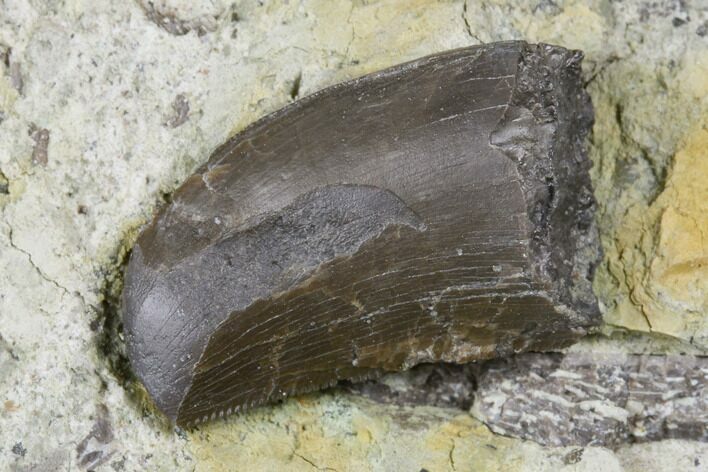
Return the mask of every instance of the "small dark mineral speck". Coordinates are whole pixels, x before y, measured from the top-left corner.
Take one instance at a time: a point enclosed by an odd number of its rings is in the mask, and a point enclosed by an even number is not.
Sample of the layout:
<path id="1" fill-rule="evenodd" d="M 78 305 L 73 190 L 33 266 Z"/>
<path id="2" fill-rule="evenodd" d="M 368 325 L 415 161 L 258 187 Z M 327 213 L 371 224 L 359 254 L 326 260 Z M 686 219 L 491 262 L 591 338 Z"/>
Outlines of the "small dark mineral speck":
<path id="1" fill-rule="evenodd" d="M 678 27 L 682 26 L 687 23 L 687 20 L 681 19 L 683 18 L 674 17 L 672 20 L 672 24 L 674 27 Z"/>
<path id="2" fill-rule="evenodd" d="M 25 457 L 27 450 L 23 445 L 22 442 L 17 442 L 12 448 L 12 452 L 16 455 L 20 456 L 21 457 Z"/>
<path id="3" fill-rule="evenodd" d="M 175 99 L 172 105 L 173 110 L 174 114 L 166 123 L 166 125 L 172 128 L 178 127 L 186 122 L 188 118 L 190 109 L 189 102 L 184 94 L 178 94 Z"/>
<path id="4" fill-rule="evenodd" d="M 578 448 L 571 451 L 564 456 L 563 460 L 566 465 L 576 464 L 581 461 L 584 450 L 583 448 Z"/>
<path id="5" fill-rule="evenodd" d="M 187 435 L 185 430 L 179 427 L 175 427 L 174 430 L 175 434 L 181 439 L 185 440 L 187 439 Z"/>
<path id="6" fill-rule="evenodd" d="M 110 424 L 108 409 L 103 405 L 98 405 L 97 410 L 97 416 L 94 425 L 89 433 L 78 445 L 76 449 L 78 461 L 80 465 L 90 470 L 105 462 L 111 457 L 112 453 L 106 446 L 113 440 L 114 436 L 111 423 Z"/>
<path id="7" fill-rule="evenodd" d="M 101 326 L 102 322 L 101 319 L 97 318 L 90 322 L 89 326 L 92 332 L 96 332 Z"/>
<path id="8" fill-rule="evenodd" d="M 121 459 L 111 462 L 110 466 L 116 471 L 119 472 L 125 470 L 125 464 L 126 458 L 123 456 Z"/>
<path id="9" fill-rule="evenodd" d="M 696 29 L 696 34 L 701 37 L 705 37 L 708 32 L 708 21 L 706 21 Z"/>
<path id="10" fill-rule="evenodd" d="M 48 148 L 50 136 L 50 133 L 48 129 L 40 128 L 33 124 L 31 124 L 29 131 L 30 137 L 34 140 L 35 144 L 32 154 L 32 163 L 36 165 L 46 166 L 48 162 Z"/>
<path id="11" fill-rule="evenodd" d="M 302 75 L 300 72 L 295 78 L 291 86 L 290 95 L 291 99 L 295 99 L 299 96 L 300 92 L 300 88 L 302 79 Z"/>
<path id="12" fill-rule="evenodd" d="M 0 171 L 0 194 L 9 194 L 9 183 L 5 175 Z"/>

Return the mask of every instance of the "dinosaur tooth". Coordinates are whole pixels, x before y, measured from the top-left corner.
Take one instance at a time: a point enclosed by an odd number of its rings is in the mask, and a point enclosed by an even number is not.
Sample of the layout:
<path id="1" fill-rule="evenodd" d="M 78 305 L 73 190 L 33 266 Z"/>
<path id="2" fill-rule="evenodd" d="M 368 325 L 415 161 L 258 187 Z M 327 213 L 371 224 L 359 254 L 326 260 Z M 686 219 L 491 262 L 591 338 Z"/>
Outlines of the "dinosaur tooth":
<path id="1" fill-rule="evenodd" d="M 217 149 L 207 162 L 184 182 L 139 236 L 126 271 L 123 305 L 127 352 L 133 369 L 159 408 L 181 426 L 332 385 L 342 379 L 365 379 L 425 362 L 445 361 L 457 363 L 567 345 L 600 321 L 597 304 L 591 289 L 591 279 L 600 254 L 585 144 L 594 115 L 580 75 L 581 53 L 554 46 L 516 41 L 464 48 L 432 55 L 322 90 L 257 121 Z"/>

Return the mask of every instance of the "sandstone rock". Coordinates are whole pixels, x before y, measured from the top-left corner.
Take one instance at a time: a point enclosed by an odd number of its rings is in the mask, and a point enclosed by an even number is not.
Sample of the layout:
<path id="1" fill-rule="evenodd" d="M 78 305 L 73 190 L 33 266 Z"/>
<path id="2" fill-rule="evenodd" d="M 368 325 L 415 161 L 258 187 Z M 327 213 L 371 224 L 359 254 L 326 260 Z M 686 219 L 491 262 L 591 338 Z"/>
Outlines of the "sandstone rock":
<path id="1" fill-rule="evenodd" d="M 279 408 L 256 414 L 236 415 L 227 421 L 211 423 L 190 435 L 189 447 L 197 461 L 196 471 L 255 469 L 309 471 L 315 468 L 323 470 L 415 470 L 443 471 L 466 470 L 553 471 L 591 470 L 640 472 L 646 464 L 673 462 L 670 468 L 677 470 L 693 470 L 708 459 L 708 444 L 675 440 L 650 443 L 651 447 L 640 446 L 620 447 L 614 451 L 598 446 L 543 447 L 531 441 L 522 441 L 494 434 L 483 424 L 465 413 L 443 408 L 382 405 L 347 395 L 308 396 L 287 401 Z"/>

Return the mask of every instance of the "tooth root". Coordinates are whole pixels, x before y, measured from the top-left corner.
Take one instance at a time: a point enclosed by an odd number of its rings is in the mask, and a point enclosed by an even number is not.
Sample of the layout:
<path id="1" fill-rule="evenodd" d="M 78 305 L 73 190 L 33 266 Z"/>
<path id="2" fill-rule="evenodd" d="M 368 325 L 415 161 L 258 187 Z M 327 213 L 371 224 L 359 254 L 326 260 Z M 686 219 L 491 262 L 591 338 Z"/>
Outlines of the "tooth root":
<path id="1" fill-rule="evenodd" d="M 601 319 L 590 283 L 599 252 L 587 158 L 583 144 L 592 123 L 592 109 L 580 75 L 580 53 L 553 46 L 505 42 L 440 53 L 319 92 L 259 121 L 225 143 L 184 183 L 139 236 L 127 270 L 123 295 L 127 349 L 133 369 L 161 410 L 179 424 L 212 418 L 229 407 L 248 408 L 298 393 L 332 386 L 342 379 L 362 380 L 424 362 L 461 362 L 566 346 Z"/>

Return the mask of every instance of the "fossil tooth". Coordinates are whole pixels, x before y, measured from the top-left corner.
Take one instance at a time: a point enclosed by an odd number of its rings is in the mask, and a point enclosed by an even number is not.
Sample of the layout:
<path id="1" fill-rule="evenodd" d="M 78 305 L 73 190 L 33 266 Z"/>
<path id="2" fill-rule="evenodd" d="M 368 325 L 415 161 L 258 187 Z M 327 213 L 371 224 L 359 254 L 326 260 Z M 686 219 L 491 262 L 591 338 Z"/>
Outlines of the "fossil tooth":
<path id="1" fill-rule="evenodd" d="M 581 53 L 553 46 L 506 42 L 439 53 L 328 88 L 265 117 L 225 143 L 184 183 L 139 236 L 127 269 L 123 304 L 128 353 L 133 368 L 161 410 L 181 426 L 199 420 L 332 385 L 340 379 L 369 379 L 384 371 L 405 369 L 421 362 L 441 361 L 462 362 L 566 345 L 600 320 L 590 281 L 600 253 L 584 141 L 592 122 L 592 108 L 580 77 Z"/>

